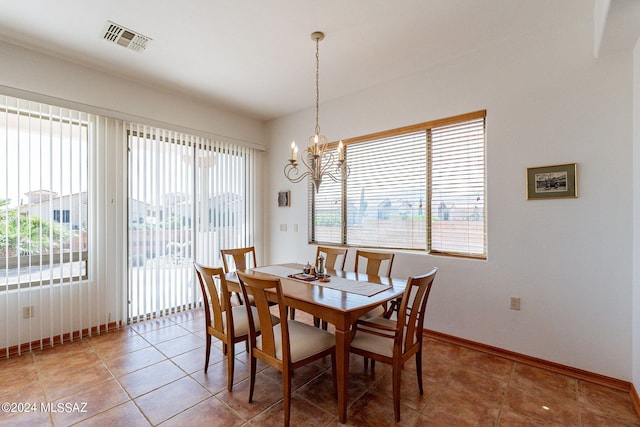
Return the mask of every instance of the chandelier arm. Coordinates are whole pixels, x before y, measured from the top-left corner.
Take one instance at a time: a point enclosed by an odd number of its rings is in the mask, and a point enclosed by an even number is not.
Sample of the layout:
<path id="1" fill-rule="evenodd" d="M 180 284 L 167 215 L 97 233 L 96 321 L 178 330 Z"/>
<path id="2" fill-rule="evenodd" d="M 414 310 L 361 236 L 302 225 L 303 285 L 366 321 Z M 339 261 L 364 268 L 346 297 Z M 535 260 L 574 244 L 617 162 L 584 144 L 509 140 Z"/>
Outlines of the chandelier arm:
<path id="1" fill-rule="evenodd" d="M 307 171 L 303 173 L 299 173 L 297 166 L 290 163 L 285 165 L 284 170 L 284 174 L 287 179 L 292 182 L 295 183 L 301 182 L 302 180 L 311 175 L 311 173 Z"/>
<path id="2" fill-rule="evenodd" d="M 313 163 L 314 155 L 308 150 L 310 149 L 306 149 L 300 157 L 301 160 L 305 167 L 310 171 L 314 169 Z"/>
<path id="3" fill-rule="evenodd" d="M 341 182 L 344 177 L 348 177 L 350 173 L 349 166 L 343 163 L 342 164 L 338 164 L 333 171 L 326 172 L 324 175 L 328 176 L 335 182 Z"/>
<path id="4" fill-rule="evenodd" d="M 329 170 L 333 165 L 335 160 L 334 159 L 333 153 L 324 151 L 322 154 L 322 162 L 323 164 L 321 168 L 321 175 L 324 175 L 328 169 Z"/>
<path id="5" fill-rule="evenodd" d="M 337 178 L 332 172 L 328 172 L 324 174 L 326 175 L 324 176 L 328 176 L 332 181 L 336 182 L 340 182 L 341 180 L 341 178 Z"/>

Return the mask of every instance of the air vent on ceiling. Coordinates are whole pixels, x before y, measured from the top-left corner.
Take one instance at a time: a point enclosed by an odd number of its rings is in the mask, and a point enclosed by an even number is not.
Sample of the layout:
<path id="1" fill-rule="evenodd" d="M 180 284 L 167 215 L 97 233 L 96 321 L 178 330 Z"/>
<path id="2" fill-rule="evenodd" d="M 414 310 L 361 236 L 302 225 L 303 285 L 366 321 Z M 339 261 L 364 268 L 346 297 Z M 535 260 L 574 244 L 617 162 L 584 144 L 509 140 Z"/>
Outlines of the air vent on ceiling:
<path id="1" fill-rule="evenodd" d="M 108 41 L 112 42 L 129 49 L 139 52 L 143 51 L 152 40 L 152 39 L 146 36 L 142 35 L 110 21 L 107 21 L 103 34 L 103 38 Z"/>

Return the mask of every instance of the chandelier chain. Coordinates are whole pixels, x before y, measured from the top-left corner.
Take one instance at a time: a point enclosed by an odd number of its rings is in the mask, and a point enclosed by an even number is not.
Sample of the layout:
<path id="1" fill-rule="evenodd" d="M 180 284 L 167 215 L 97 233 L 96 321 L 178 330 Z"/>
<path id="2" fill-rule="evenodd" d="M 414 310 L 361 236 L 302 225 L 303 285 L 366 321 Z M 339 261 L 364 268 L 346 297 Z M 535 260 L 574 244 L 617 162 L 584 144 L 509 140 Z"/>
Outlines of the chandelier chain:
<path id="1" fill-rule="evenodd" d="M 316 106 L 315 104 L 316 112 L 316 121 L 315 134 L 320 136 L 319 117 L 319 38 L 316 38 Z"/>

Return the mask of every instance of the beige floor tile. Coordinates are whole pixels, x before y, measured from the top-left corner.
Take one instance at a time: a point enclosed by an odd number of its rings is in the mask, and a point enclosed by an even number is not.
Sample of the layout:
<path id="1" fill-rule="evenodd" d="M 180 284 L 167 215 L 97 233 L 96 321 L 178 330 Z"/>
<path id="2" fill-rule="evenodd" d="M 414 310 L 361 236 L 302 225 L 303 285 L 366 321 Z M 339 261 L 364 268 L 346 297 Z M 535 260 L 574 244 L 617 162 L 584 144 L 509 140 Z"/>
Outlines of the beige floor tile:
<path id="1" fill-rule="evenodd" d="M 148 420 L 154 425 L 156 425 L 170 418 L 179 414 L 212 396 L 207 390 L 194 380 L 188 377 L 184 377 L 176 381 L 137 398 L 134 401 Z"/>
<path id="2" fill-rule="evenodd" d="M 150 392 L 166 385 L 186 376 L 187 374 L 169 360 L 165 360 L 141 369 L 123 376 L 117 379 L 130 396 L 134 398 Z"/>
<path id="3" fill-rule="evenodd" d="M 218 425 L 228 427 L 242 426 L 246 422 L 242 418 L 215 397 L 210 397 L 181 413 L 169 419 L 161 424 L 162 427 L 182 427 L 186 426 L 193 427 L 209 427 Z"/>
<path id="4" fill-rule="evenodd" d="M 603 386 L 591 383 L 580 381 L 578 385 L 578 397 L 580 404 L 588 408 L 593 412 L 620 420 L 638 422 L 638 416 L 632 403 L 628 392 L 613 390 Z"/>
<path id="5" fill-rule="evenodd" d="M 93 426 L 97 427 L 116 426 L 134 426 L 138 427 L 151 426 L 150 422 L 145 417 L 132 401 L 128 401 L 128 402 L 101 413 L 93 417 L 87 419 L 75 425 L 77 426 L 86 427 Z"/>
<path id="6" fill-rule="evenodd" d="M 264 426 L 281 425 L 283 421 L 282 377 L 279 372 L 259 361 L 253 403 L 248 402 L 249 355 L 243 342 L 236 345 L 234 384 L 232 393 L 227 390 L 227 359 L 218 340 L 213 340 L 208 373 L 204 373 L 205 344 L 203 310 L 191 310 L 127 326 L 118 330 L 0 360 L 0 402 L 32 402 L 45 405 L 87 403 L 86 411 L 12 413 L 0 412 L 0 425 L 21 426 L 156 426 Z M 394 423 L 390 366 L 377 362 L 375 369 L 364 369 L 363 357 L 350 355 L 347 426 L 568 426 L 640 426 L 640 420 L 628 392 L 616 390 L 425 337 L 422 356 L 424 395 L 419 395 L 414 358 L 407 361 L 402 371 L 401 400 L 401 423 Z M 344 426 L 337 421 L 337 402 L 331 374 L 330 358 L 325 358 L 294 372 L 291 415 L 292 425 Z M 312 323 L 312 316 L 297 310 L 296 320 Z"/>

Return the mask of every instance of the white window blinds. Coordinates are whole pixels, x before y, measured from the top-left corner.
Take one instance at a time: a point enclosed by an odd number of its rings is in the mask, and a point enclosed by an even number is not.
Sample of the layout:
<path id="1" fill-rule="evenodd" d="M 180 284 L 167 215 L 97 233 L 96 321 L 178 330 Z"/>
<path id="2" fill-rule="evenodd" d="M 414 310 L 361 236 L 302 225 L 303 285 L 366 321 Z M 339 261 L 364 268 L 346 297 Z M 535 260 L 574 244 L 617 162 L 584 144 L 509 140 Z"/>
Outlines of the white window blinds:
<path id="1" fill-rule="evenodd" d="M 347 147 L 348 162 L 351 172 L 347 181 L 347 242 L 352 245 L 369 247 L 423 249 L 426 245 L 426 141 L 424 131 L 418 131 L 352 144 Z"/>
<path id="2" fill-rule="evenodd" d="M 61 340 L 65 332 L 76 329 L 81 330 L 93 324 L 95 314 L 78 303 L 78 295 L 84 292 L 85 296 L 93 292 L 85 286 L 88 273 L 87 263 L 88 231 L 88 180 L 89 122 L 93 116 L 80 112 L 2 96 L 0 100 L 0 202 L 0 301 L 3 329 L 0 333 L 0 346 L 6 353 L 17 352 Z"/>
<path id="3" fill-rule="evenodd" d="M 254 230 L 255 166 L 255 150 L 166 130 L 132 125 L 129 138 L 129 287 L 130 317 L 132 321 L 164 315 L 195 306 L 201 299 L 199 287 L 194 279 L 193 258 L 206 265 L 221 266 L 220 249 L 253 245 Z"/>
<path id="4" fill-rule="evenodd" d="M 259 154 L 256 149 L 209 139 L 0 95 L 0 356 L 7 356 L 100 333 L 143 318 L 160 316 L 197 305 L 201 300 L 200 289 L 195 283 L 191 259 L 213 266 L 221 265 L 219 248 L 254 245 L 255 231 L 256 172 Z"/>
<path id="5" fill-rule="evenodd" d="M 343 191 L 342 182 L 338 182 L 334 181 L 328 177 L 324 177 L 317 193 L 310 180 L 308 190 L 308 199 L 309 203 L 308 210 L 310 216 L 309 223 L 316 225 L 309 228 L 310 233 L 308 241 L 323 242 L 342 243 L 345 239 L 344 235 L 345 229 L 343 222 L 345 207 L 342 202 L 343 198 Z M 337 158 L 337 149 L 328 150 Z"/>
<path id="6" fill-rule="evenodd" d="M 485 110 L 463 115 L 351 139 L 345 141 L 345 153 L 350 173 L 343 184 L 324 180 L 317 195 L 310 189 L 310 241 L 315 242 L 392 249 L 426 250 L 430 252 L 482 258 L 486 256 L 485 181 Z"/>
<path id="7" fill-rule="evenodd" d="M 432 252 L 478 256 L 486 255 L 485 188 L 485 117 L 447 125 L 435 127 L 430 131 L 431 198 L 430 247 Z"/>

